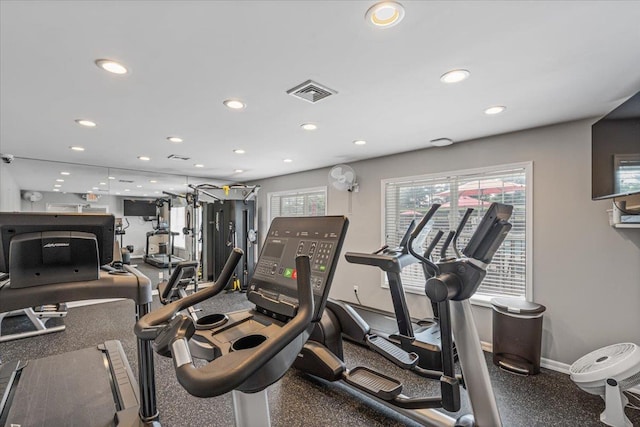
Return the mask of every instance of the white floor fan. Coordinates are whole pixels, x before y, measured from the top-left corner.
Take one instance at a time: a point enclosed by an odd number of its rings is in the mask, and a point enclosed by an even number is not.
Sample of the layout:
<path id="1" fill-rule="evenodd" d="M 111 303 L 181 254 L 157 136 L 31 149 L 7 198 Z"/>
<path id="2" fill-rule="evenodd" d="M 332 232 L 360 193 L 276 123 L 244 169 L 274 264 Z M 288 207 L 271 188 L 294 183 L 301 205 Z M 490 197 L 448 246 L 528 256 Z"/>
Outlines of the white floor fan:
<path id="1" fill-rule="evenodd" d="M 632 343 L 622 343 L 608 346 L 594 351 L 582 357 L 572 364 L 570 368 L 570 378 L 583 390 L 592 394 L 601 396 L 605 402 L 605 410 L 601 413 L 600 420 L 605 424 L 617 427 L 632 427 L 632 423 L 624 413 L 624 407 L 630 402 L 623 392 L 628 389 L 640 384 L 640 347 Z"/>

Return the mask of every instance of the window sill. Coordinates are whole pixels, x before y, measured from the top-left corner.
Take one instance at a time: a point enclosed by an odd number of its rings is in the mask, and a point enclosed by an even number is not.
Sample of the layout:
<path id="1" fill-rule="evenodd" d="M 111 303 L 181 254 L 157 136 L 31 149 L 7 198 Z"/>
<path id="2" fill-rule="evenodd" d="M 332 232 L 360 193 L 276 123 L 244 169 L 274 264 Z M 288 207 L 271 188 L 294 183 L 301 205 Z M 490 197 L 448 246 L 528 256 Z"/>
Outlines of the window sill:
<path id="1" fill-rule="evenodd" d="M 470 303 L 475 306 L 485 307 L 488 308 L 492 308 L 491 299 L 498 297 L 505 297 L 517 299 L 518 297 L 509 296 L 493 295 L 484 295 L 474 294 L 470 299 Z M 408 293 L 426 296 L 424 293 L 424 291 L 417 288 L 411 287 L 405 287 L 405 292 Z M 385 283 L 381 286 L 385 289 L 389 289 L 388 283 Z M 520 297 L 520 299 L 524 300 L 524 297 Z"/>

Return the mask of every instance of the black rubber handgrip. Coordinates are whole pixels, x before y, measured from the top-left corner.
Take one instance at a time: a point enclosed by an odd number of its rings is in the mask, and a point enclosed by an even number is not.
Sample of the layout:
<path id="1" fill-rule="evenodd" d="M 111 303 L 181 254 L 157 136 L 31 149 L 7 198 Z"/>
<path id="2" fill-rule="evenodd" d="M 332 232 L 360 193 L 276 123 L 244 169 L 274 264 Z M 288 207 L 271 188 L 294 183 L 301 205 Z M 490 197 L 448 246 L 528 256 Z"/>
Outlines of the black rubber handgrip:
<path id="1" fill-rule="evenodd" d="M 440 240 L 444 233 L 442 230 L 438 230 L 436 234 L 431 242 L 425 251 L 423 256 L 426 258 L 430 257 L 437 244 Z"/>
<path id="2" fill-rule="evenodd" d="M 231 277 L 236 267 L 243 255 L 243 251 L 238 248 L 234 248 L 228 258 L 223 269 L 218 278 L 211 287 L 202 290 L 175 301 L 151 312 L 139 319 L 134 328 L 134 332 L 139 338 L 147 340 L 155 339 L 161 329 L 156 326 L 163 325 L 174 317 L 176 313 L 187 308 L 206 300 L 218 294 L 225 288 Z"/>
<path id="3" fill-rule="evenodd" d="M 174 363 L 177 378 L 181 385 L 191 394 L 198 397 L 214 397 L 236 389 L 305 331 L 309 327 L 313 317 L 314 307 L 313 293 L 310 278 L 310 265 L 308 255 L 296 257 L 297 284 L 299 307 L 297 315 L 281 328 L 277 334 L 271 336 L 257 347 L 228 353 L 197 369 L 191 361 L 177 366 L 178 361 L 174 357 Z M 179 340 L 175 342 L 183 354 L 190 354 L 185 340 Z"/>
<path id="4" fill-rule="evenodd" d="M 451 242 L 455 235 L 455 231 L 451 230 L 448 234 L 447 237 L 444 242 L 442 248 L 441 246 L 440 256 L 441 260 L 446 258 L 446 253 Z"/>
<path id="5" fill-rule="evenodd" d="M 419 235 L 422 230 L 440 207 L 442 205 L 438 204 L 433 204 L 430 209 L 425 215 L 418 225 L 417 226 L 413 231 L 410 238 L 415 239 Z"/>
<path id="6" fill-rule="evenodd" d="M 458 258 L 462 258 L 462 255 L 458 248 L 457 242 L 458 238 L 467 222 L 470 216 L 474 210 L 473 208 L 467 208 L 467 209 L 456 230 L 455 235 L 453 239 L 453 248 L 455 253 Z"/>

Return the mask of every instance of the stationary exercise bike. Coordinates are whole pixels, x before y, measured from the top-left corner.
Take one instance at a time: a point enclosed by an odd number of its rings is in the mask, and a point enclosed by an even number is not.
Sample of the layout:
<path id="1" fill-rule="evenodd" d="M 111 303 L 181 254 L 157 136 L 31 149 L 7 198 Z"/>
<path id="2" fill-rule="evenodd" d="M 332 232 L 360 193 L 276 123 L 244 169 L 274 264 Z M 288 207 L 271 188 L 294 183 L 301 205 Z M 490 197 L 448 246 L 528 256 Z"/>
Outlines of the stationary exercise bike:
<path id="1" fill-rule="evenodd" d="M 429 274 L 425 287 L 426 294 L 438 307 L 442 344 L 441 360 L 442 372 L 429 371 L 418 366 L 418 356 L 414 353 L 408 353 L 382 337 L 370 334 L 366 324 L 359 324 L 357 314 L 349 307 L 334 312 L 335 307 L 328 304 L 324 314 L 308 342 L 304 346 L 294 366 L 304 372 L 330 382 L 340 382 L 370 399 L 425 425 L 498 427 L 502 425 L 472 313 L 469 299 L 476 291 L 486 274 L 486 269 L 511 228 L 509 221 L 514 207 L 493 202 L 467 245 L 458 257 L 443 258 L 436 263 L 413 249 L 411 245 L 441 205 L 434 204 L 412 233 L 407 246 L 411 254 L 426 265 L 425 271 Z M 394 378 L 366 367 L 358 367 L 347 369 L 342 352 L 342 333 L 352 336 L 361 336 L 373 350 L 381 354 L 398 366 L 411 371 L 423 378 L 439 380 L 441 391 L 440 396 L 426 397 L 412 397 L 402 394 L 403 384 Z M 454 418 L 434 409 L 442 408 L 450 412 L 458 412 L 461 406 L 460 385 L 467 389 L 474 413 Z M 454 368 L 453 338 L 454 334 L 463 378 L 457 377 Z M 456 234 L 462 230 L 463 222 L 458 228 Z"/>

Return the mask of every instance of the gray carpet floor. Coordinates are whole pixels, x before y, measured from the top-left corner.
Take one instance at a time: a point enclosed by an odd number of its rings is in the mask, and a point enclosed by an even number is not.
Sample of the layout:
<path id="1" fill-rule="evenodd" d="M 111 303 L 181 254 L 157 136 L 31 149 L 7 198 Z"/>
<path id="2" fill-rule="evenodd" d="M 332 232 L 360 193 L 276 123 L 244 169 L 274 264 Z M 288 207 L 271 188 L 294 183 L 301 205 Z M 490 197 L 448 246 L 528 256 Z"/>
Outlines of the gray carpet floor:
<path id="1" fill-rule="evenodd" d="M 600 426 L 599 415 L 604 408 L 603 399 L 581 392 L 566 375 L 544 369 L 539 375 L 528 377 L 517 376 L 497 369 L 486 354 L 492 383 L 504 426 Z M 327 383 L 291 369 L 281 381 L 270 387 L 268 394 L 273 426 L 414 426 L 414 422 L 372 401 L 363 398 L 344 386 Z M 64 320 L 67 327 L 63 332 L 0 344 L 0 355 L 2 361 L 35 359 L 91 346 L 110 339 L 120 340 L 134 372 L 136 372 L 136 341 L 132 330 L 134 319 L 134 304 L 128 300 L 73 308 Z M 170 359 L 156 355 L 157 400 L 163 426 L 233 426 L 233 419 L 230 394 L 208 399 L 197 398 L 188 394 L 177 382 Z M 435 395 L 439 392 L 438 384 L 415 376 L 390 364 L 383 358 L 361 347 L 345 343 L 345 358 L 348 366 L 368 366 L 404 381 L 403 393 L 413 396 Z M 202 305 L 205 313 L 236 311 L 250 307 L 245 294 L 235 293 L 224 293 Z M 4 328 L 11 329 L 23 327 L 25 322 L 17 317 L 5 321 Z M 635 427 L 640 425 L 640 411 L 626 409 Z M 462 414 L 471 410 L 464 390 Z M 143 268 L 150 278 L 156 279 L 154 272 Z M 82 373 L 90 381 L 91 373 Z"/>

